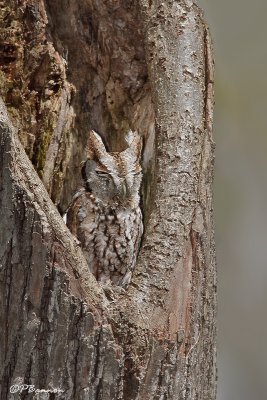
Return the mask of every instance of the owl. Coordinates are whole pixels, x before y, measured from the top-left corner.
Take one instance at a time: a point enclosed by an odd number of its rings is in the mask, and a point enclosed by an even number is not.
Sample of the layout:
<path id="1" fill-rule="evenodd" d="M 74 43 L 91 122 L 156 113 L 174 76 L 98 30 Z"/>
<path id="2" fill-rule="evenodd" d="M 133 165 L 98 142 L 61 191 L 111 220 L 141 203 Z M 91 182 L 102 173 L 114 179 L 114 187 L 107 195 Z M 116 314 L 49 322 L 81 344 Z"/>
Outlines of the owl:
<path id="1" fill-rule="evenodd" d="M 100 136 L 92 130 L 89 135 L 87 152 L 88 158 L 82 166 L 82 175 L 84 182 L 84 187 L 74 197 L 71 205 L 67 213 L 67 225 L 71 231 L 79 240 L 90 270 L 95 276 L 97 280 L 106 285 L 111 284 L 127 287 L 130 281 L 137 257 L 143 230 L 142 214 L 140 206 L 140 197 L 139 193 L 142 179 L 142 170 L 140 162 L 142 147 L 142 141 L 139 135 L 135 132 L 130 131 L 126 137 L 129 147 L 121 152 L 108 152 Z"/>

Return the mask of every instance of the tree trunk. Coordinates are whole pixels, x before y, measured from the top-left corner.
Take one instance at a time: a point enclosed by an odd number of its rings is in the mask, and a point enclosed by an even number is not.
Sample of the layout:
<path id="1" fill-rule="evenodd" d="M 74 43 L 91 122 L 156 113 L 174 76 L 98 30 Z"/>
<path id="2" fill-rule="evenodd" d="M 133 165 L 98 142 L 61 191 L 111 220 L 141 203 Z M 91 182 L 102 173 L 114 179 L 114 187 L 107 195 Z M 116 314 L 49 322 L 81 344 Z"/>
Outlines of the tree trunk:
<path id="1" fill-rule="evenodd" d="M 0 103 L 0 336 L 1 399 L 66 399 L 215 400 L 216 394 L 216 280 L 212 206 L 213 143 L 212 139 L 213 65 L 208 31 L 198 7 L 190 0 L 171 1 L 89 0 L 7 0 L 1 2 L 0 84 L 4 101 Z M 115 290 L 105 293 L 89 271 L 78 242 L 69 232 L 58 211 L 64 212 L 74 192 L 80 185 L 79 164 L 85 157 L 84 149 L 90 127 L 99 132 L 111 150 L 120 150 L 125 146 L 123 135 L 130 127 L 144 136 L 145 146 L 143 161 L 144 178 L 142 194 L 145 223 L 145 232 L 131 284 L 126 292 Z M 49 391 L 45 393 L 30 393 L 22 384 Z M 23 390 L 20 396 L 10 392 L 10 387 Z"/>

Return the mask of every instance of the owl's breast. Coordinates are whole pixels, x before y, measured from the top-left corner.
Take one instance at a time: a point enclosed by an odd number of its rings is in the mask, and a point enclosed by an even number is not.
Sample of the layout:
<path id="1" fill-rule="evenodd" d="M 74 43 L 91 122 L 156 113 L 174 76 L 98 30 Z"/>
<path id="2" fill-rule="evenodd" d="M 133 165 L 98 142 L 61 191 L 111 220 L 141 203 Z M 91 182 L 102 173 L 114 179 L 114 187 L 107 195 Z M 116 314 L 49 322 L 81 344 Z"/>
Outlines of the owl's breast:
<path id="1" fill-rule="evenodd" d="M 105 282 L 111 281 L 118 284 L 128 272 L 132 270 L 135 264 L 138 251 L 143 230 L 142 219 L 142 214 L 139 207 L 132 209 L 118 209 L 103 205 L 96 200 L 93 195 L 87 192 L 84 192 L 75 199 L 67 215 L 67 224 L 72 233 L 75 234 L 80 242 L 90 269 L 94 274 L 98 280 Z"/>

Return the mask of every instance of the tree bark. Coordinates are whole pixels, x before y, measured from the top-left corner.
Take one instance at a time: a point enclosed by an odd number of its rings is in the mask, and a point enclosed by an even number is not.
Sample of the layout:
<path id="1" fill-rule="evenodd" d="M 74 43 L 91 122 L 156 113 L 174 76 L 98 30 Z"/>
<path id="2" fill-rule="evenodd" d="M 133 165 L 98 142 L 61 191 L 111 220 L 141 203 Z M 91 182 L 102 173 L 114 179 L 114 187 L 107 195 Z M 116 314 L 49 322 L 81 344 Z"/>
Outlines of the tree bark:
<path id="1" fill-rule="evenodd" d="M 1 399 L 59 399 L 196 400 L 216 400 L 216 280 L 212 198 L 213 162 L 212 118 L 213 108 L 213 65 L 209 33 L 199 8 L 190 0 L 173 1 L 127 0 L 108 1 L 46 0 L 17 1 L 2 2 L 0 28 L 4 42 L 0 46 L 1 84 L 4 101 L 0 103 L 0 336 L 0 353 Z M 89 271 L 78 243 L 67 229 L 58 211 L 64 212 L 74 191 L 79 185 L 79 164 L 85 156 L 84 150 L 89 126 L 101 133 L 110 149 L 119 150 L 124 147 L 123 133 L 131 127 L 144 136 L 145 148 L 143 159 L 144 179 L 142 198 L 145 220 L 145 233 L 131 284 L 126 292 L 115 290 L 105 293 Z M 56 394 L 34 393 L 10 394 L 10 386 L 22 383 L 40 389 L 64 391 Z M 6 106 L 13 123 L 13 127 L 7 114 Z"/>

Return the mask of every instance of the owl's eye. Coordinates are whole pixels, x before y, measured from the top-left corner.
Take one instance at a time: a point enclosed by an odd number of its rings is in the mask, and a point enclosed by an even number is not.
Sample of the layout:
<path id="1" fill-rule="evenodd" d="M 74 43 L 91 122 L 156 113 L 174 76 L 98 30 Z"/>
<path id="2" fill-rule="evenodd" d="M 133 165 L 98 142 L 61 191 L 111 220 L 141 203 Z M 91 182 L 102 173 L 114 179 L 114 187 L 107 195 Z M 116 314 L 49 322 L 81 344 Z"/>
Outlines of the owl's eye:
<path id="1" fill-rule="evenodd" d="M 134 174 L 132 175 L 137 176 L 141 174 L 141 171 L 136 171 L 132 173 Z"/>
<path id="2" fill-rule="evenodd" d="M 98 176 L 100 177 L 109 178 L 109 173 L 103 171 L 99 171 L 97 170 L 95 171 Z"/>

